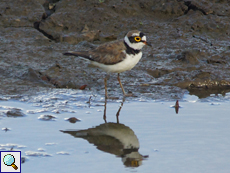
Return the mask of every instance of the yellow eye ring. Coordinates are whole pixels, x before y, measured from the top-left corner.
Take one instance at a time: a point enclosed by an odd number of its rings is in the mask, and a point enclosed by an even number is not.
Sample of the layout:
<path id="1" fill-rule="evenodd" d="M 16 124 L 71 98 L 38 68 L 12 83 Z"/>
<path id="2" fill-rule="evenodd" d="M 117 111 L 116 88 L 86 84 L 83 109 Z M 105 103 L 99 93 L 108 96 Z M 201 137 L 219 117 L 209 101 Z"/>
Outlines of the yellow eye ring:
<path id="1" fill-rule="evenodd" d="M 140 42 L 141 41 L 141 37 L 137 36 L 135 38 L 134 36 L 134 40 L 137 42 Z"/>

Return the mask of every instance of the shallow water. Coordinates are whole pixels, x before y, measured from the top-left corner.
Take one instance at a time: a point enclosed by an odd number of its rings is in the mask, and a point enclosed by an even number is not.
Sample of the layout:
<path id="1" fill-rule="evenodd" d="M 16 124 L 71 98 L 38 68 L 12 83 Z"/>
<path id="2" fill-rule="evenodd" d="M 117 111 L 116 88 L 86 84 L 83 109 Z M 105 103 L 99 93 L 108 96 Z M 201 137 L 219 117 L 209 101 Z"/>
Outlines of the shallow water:
<path id="1" fill-rule="evenodd" d="M 56 91 L 28 98 L 24 97 L 20 101 L 7 98 L 0 101 L 0 140 L 0 150 L 6 151 L 10 149 L 22 151 L 22 156 L 27 159 L 22 165 L 22 172 L 26 173 L 33 172 L 102 172 L 170 172 L 229 172 L 230 168 L 229 162 L 230 160 L 230 134 L 229 97 L 228 93 L 225 97 L 219 96 L 214 96 L 201 100 L 194 96 L 186 95 L 183 99 L 179 101 L 180 107 L 177 115 L 174 108 L 175 101 L 145 100 L 138 98 L 134 100 L 126 100 L 123 105 L 119 113 L 119 123 L 118 125 L 116 115 L 122 103 L 122 100 L 112 101 L 107 102 L 106 113 L 107 124 L 103 118 L 104 113 L 103 98 L 97 96 L 93 96 L 89 99 L 90 96 L 78 91 L 70 90 L 54 90 Z M 22 117 L 8 117 L 6 113 L 13 108 L 21 109 Z M 82 120 L 75 123 L 70 123 L 66 118 L 75 117 Z M 51 115 L 55 117 L 48 120 L 42 120 L 40 115 Z M 5 127 L 11 129 L 7 132 Z"/>

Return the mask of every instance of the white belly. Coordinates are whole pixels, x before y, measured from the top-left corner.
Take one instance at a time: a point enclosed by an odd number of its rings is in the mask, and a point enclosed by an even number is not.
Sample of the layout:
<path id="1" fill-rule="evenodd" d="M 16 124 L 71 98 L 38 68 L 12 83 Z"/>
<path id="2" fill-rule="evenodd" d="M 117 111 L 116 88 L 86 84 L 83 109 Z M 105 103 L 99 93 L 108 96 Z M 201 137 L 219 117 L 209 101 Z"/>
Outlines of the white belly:
<path id="1" fill-rule="evenodd" d="M 142 52 L 137 53 L 139 54 L 133 55 L 128 55 L 128 53 L 126 57 L 123 61 L 113 65 L 106 65 L 98 63 L 94 61 L 90 62 L 94 65 L 100 68 L 106 72 L 111 73 L 120 73 L 125 71 L 130 70 L 138 63 L 142 56 Z"/>

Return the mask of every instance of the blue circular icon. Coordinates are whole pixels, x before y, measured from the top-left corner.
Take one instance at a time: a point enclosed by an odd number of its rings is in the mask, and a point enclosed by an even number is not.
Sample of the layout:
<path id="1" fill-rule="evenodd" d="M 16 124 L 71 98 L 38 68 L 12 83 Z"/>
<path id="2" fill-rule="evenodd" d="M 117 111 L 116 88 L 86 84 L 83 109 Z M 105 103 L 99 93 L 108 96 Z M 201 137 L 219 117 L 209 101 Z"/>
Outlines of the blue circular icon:
<path id="1" fill-rule="evenodd" d="M 5 155 L 3 160 L 4 162 L 7 166 L 11 166 L 15 161 L 15 159 L 13 155 L 9 154 Z"/>

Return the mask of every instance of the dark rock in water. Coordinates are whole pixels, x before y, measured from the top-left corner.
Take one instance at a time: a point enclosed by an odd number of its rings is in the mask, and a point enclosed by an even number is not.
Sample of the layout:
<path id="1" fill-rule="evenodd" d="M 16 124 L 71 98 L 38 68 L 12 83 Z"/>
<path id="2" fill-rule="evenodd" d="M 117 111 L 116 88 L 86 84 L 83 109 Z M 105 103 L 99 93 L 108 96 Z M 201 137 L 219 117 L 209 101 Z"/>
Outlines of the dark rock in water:
<path id="1" fill-rule="evenodd" d="M 37 118 L 44 121 L 56 120 L 56 117 L 52 115 L 41 115 Z"/>
<path id="2" fill-rule="evenodd" d="M 71 123 L 76 123 L 77 121 L 81 121 L 81 120 L 75 117 L 71 117 L 66 119 L 64 119 L 70 122 Z"/>
<path id="3" fill-rule="evenodd" d="M 11 129 L 6 127 L 1 129 L 3 130 L 2 131 L 8 132 L 6 131 L 11 131 Z"/>
<path id="4" fill-rule="evenodd" d="M 22 164 L 26 162 L 26 158 L 25 157 L 21 157 L 21 162 Z"/>
<path id="5" fill-rule="evenodd" d="M 9 117 L 21 117 L 26 115 L 22 112 L 22 110 L 21 109 L 14 108 L 10 109 L 10 110 L 6 112 L 6 116 Z"/>

